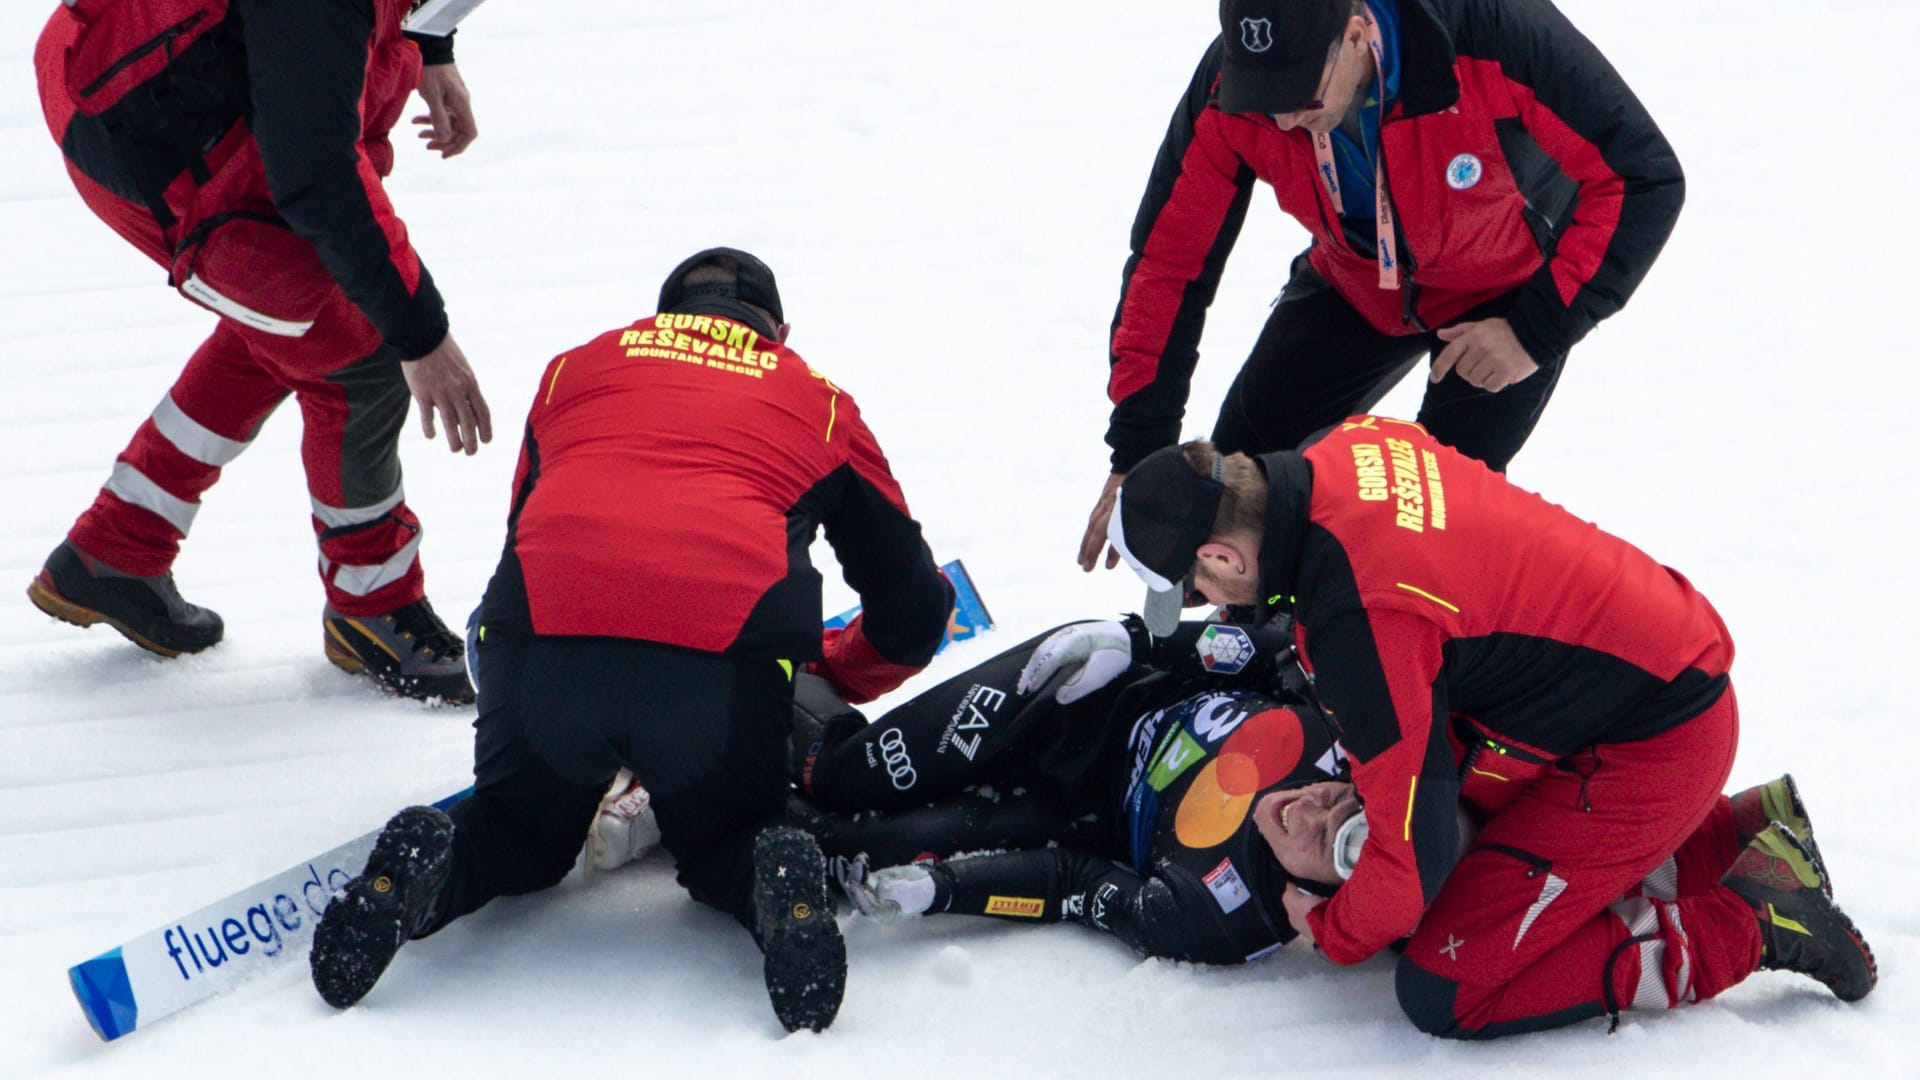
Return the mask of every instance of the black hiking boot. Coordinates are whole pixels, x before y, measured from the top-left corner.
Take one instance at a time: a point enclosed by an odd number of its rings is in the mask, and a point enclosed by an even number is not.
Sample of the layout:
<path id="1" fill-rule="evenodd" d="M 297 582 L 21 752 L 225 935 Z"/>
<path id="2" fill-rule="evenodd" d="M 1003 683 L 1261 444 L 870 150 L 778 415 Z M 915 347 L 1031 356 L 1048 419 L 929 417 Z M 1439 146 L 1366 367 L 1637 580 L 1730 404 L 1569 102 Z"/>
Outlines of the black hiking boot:
<path id="1" fill-rule="evenodd" d="M 755 839 L 753 898 L 756 936 L 764 955 L 764 981 L 775 1012 L 786 1031 L 826 1029 L 835 1018 L 843 996 L 846 977 L 845 948 L 826 886 L 825 860 L 812 836 L 793 827 L 777 826 L 762 830 Z"/>
<path id="2" fill-rule="evenodd" d="M 1853 924 L 1822 889 L 1824 883 L 1811 855 L 1783 824 L 1776 821 L 1760 832 L 1737 858 L 1720 882 L 1754 907 L 1763 940 L 1761 970 L 1791 970 L 1821 981 L 1841 1000 L 1851 1002 L 1865 997 L 1877 983 L 1877 967 L 1872 952 Z"/>
<path id="3" fill-rule="evenodd" d="M 327 659 L 349 673 L 365 674 L 391 693 L 424 701 L 461 705 L 474 703 L 476 696 L 465 665 L 465 643 L 448 629 L 425 598 L 382 616 L 348 616 L 327 605 L 323 615 Z"/>
<path id="4" fill-rule="evenodd" d="M 313 982 L 322 999 L 342 1010 L 357 1003 L 370 991 L 402 945 L 427 925 L 450 870 L 454 825 L 446 814 L 429 806 L 413 806 L 399 812 L 385 825 L 361 874 L 350 881 L 325 909 L 315 930 L 310 965 Z"/>
<path id="5" fill-rule="evenodd" d="M 207 649 L 222 640 L 224 627 L 219 614 L 187 602 L 179 594 L 171 573 L 146 577 L 135 576 L 116 569 L 85 554 L 69 541 L 63 541 L 49 556 L 42 569 L 29 585 L 26 593 L 37 608 L 56 618 L 82 628 L 105 622 L 139 647 L 168 658 Z"/>

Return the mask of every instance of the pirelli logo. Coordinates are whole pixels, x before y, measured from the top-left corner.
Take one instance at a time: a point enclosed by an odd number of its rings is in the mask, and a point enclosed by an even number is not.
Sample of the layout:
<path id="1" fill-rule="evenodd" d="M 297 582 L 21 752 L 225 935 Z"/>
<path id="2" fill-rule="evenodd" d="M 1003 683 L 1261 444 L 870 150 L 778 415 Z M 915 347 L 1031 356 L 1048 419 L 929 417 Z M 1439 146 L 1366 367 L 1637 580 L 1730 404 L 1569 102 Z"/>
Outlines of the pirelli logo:
<path id="1" fill-rule="evenodd" d="M 1045 900 L 1040 898 L 1013 897 L 994 895 L 989 897 L 984 914 L 1030 918 L 1039 918 L 1044 914 Z"/>

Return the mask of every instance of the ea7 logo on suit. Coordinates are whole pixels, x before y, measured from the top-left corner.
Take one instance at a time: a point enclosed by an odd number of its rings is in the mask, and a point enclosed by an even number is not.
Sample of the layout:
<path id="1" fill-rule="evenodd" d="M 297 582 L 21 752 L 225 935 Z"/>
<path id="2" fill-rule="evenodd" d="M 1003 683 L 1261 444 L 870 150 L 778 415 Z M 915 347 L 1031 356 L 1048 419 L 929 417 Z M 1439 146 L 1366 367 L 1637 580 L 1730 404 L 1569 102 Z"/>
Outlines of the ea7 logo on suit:
<path id="1" fill-rule="evenodd" d="M 1248 18 L 1240 20 L 1241 43 L 1248 52 L 1263 53 L 1273 46 L 1271 21 L 1266 18 Z"/>
<path id="2" fill-rule="evenodd" d="M 986 734 L 990 730 L 992 718 L 1006 700 L 1006 693 L 995 688 L 974 684 L 955 711 L 944 732 L 935 752 L 942 755 L 951 746 L 969 761 L 974 761 Z"/>

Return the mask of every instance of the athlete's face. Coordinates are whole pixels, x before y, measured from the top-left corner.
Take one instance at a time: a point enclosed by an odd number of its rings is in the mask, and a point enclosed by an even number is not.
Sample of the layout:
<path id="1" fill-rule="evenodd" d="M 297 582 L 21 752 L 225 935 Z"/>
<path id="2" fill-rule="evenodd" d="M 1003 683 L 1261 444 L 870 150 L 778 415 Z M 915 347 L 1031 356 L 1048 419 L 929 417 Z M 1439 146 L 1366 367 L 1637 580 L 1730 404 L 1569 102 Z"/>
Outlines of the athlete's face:
<path id="1" fill-rule="evenodd" d="M 1258 799 L 1253 809 L 1254 823 L 1285 870 L 1298 879 L 1333 884 L 1341 880 L 1334 866 L 1333 843 L 1338 827 L 1361 810 L 1353 784 L 1333 780 L 1270 793 Z"/>

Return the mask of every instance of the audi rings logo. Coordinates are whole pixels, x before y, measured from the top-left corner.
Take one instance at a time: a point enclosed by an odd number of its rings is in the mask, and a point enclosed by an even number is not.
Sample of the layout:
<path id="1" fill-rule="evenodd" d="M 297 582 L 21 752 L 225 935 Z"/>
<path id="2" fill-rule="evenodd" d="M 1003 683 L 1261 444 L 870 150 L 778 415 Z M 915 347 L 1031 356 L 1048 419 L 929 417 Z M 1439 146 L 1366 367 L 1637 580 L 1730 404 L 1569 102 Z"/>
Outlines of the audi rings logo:
<path id="1" fill-rule="evenodd" d="M 888 728 L 879 738 L 879 745 L 884 763 L 894 787 L 902 791 L 912 788 L 917 781 L 917 774 L 912 764 L 899 728 Z"/>
<path id="2" fill-rule="evenodd" d="M 1248 52 L 1263 53 L 1273 46 L 1272 22 L 1266 18 L 1249 18 L 1240 19 L 1241 41 L 1242 45 Z"/>

